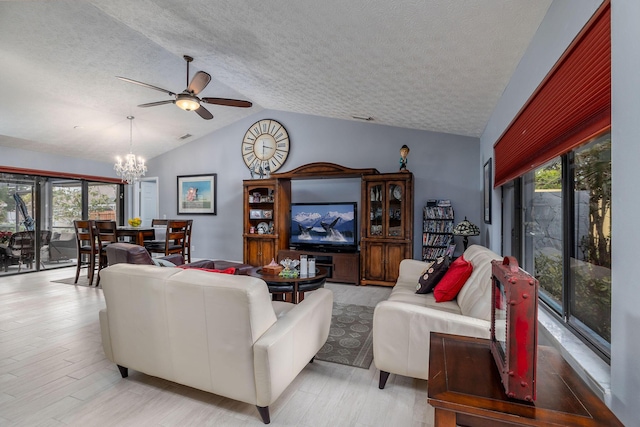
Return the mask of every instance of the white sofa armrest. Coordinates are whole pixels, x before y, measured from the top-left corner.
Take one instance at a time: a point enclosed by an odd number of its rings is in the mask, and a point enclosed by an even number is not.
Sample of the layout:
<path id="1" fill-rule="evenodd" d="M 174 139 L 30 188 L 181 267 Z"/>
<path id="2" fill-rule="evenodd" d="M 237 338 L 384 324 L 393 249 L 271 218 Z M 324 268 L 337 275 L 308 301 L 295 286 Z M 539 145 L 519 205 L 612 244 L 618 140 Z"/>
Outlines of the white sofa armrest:
<path id="1" fill-rule="evenodd" d="M 112 350 L 110 334 L 109 329 L 107 308 L 99 310 L 99 319 L 101 332 L 102 342 L 103 349 L 105 354 L 110 361 L 114 362 L 113 352 Z"/>
<path id="2" fill-rule="evenodd" d="M 327 340 L 330 327 L 333 304 L 333 293 L 327 289 L 319 289 L 305 295 L 304 300 L 282 316 L 254 343 L 254 364 L 257 393 L 257 406 L 268 406 L 279 396 L 298 374 L 312 359 Z"/>
<path id="3" fill-rule="evenodd" d="M 428 379 L 430 331 L 484 338 L 490 338 L 490 322 L 484 320 L 406 303 L 390 301 L 384 301 L 376 305 L 373 320 L 373 339 L 374 361 L 376 366 L 379 370 L 416 378 Z"/>

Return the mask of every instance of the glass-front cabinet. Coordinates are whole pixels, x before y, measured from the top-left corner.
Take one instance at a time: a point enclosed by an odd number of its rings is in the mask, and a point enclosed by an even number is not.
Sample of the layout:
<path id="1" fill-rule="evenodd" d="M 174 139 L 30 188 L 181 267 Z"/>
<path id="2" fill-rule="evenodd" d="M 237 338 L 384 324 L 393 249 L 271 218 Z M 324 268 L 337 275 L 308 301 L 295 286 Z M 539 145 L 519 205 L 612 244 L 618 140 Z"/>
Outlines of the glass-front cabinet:
<path id="1" fill-rule="evenodd" d="M 400 260 L 407 258 L 412 258 L 413 237 L 413 176 L 409 171 L 400 173 L 368 175 L 362 177 L 362 201 L 367 203 L 363 213 L 361 229 L 361 247 L 362 257 L 361 284 L 373 284 L 393 286 L 397 279 Z"/>
<path id="2" fill-rule="evenodd" d="M 368 195 L 367 200 L 367 210 L 369 217 L 367 226 L 365 232 L 366 237 L 377 238 L 387 238 L 402 239 L 407 238 L 406 218 L 407 214 L 406 210 L 407 202 L 406 197 L 407 181 L 364 181 L 366 184 L 365 194 Z"/>

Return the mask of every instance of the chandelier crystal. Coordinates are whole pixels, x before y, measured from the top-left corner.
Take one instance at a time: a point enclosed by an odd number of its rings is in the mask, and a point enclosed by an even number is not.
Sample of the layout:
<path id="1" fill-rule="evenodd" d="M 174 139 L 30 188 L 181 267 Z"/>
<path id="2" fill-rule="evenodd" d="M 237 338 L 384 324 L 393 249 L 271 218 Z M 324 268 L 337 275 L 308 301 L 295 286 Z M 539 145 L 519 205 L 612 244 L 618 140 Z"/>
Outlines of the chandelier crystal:
<path id="1" fill-rule="evenodd" d="M 137 180 L 146 173 L 147 169 L 143 159 L 134 155 L 132 151 L 132 122 L 134 118 L 133 116 L 126 116 L 130 121 L 130 137 L 129 154 L 126 155 L 124 161 L 119 157 L 116 158 L 116 162 L 114 166 L 117 175 L 121 177 L 123 182 L 131 184 Z"/>

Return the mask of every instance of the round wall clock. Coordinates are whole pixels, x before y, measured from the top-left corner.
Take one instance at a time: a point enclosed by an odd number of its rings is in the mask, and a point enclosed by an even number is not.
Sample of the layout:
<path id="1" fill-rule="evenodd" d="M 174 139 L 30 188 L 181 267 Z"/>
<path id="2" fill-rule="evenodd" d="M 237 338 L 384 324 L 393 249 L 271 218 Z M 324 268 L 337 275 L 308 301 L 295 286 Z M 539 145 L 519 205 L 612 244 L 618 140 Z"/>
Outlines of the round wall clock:
<path id="1" fill-rule="evenodd" d="M 244 136 L 242 144 L 242 156 L 246 165 L 251 171 L 262 175 L 268 172 L 275 172 L 283 165 L 287 158 L 290 147 L 290 142 L 288 134 L 284 126 L 277 121 L 269 119 L 264 119 L 253 124 L 247 131 Z"/>

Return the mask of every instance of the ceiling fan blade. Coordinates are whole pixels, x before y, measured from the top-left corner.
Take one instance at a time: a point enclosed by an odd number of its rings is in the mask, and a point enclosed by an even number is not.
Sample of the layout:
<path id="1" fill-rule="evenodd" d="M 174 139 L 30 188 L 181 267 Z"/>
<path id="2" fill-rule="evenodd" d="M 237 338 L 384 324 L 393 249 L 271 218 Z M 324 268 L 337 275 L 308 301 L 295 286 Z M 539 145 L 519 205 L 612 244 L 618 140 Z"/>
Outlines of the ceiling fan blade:
<path id="1" fill-rule="evenodd" d="M 133 80 L 128 78 L 117 76 L 116 76 L 118 79 L 131 83 L 139 85 L 165 93 L 166 93 L 172 96 L 175 96 L 176 94 L 168 90 L 161 88 L 145 83 Z"/>
<path id="2" fill-rule="evenodd" d="M 147 103 L 138 105 L 138 107 L 143 107 L 143 108 L 156 106 L 160 105 L 176 103 L 175 102 L 174 100 L 165 100 L 167 101 L 162 101 Z"/>
<path id="3" fill-rule="evenodd" d="M 200 71 L 195 74 L 188 87 L 187 90 L 191 92 L 196 95 L 200 92 L 210 83 L 211 77 L 207 72 Z"/>
<path id="4" fill-rule="evenodd" d="M 202 106 L 201 105 L 198 109 L 194 110 L 194 111 L 204 119 L 209 120 L 213 118 L 213 116 L 207 109 Z"/>
<path id="5" fill-rule="evenodd" d="M 237 107 L 244 108 L 248 108 L 252 106 L 252 103 L 248 101 L 234 99 L 220 98 L 216 98 L 206 97 L 201 99 L 201 101 L 206 103 L 219 105 Z"/>

